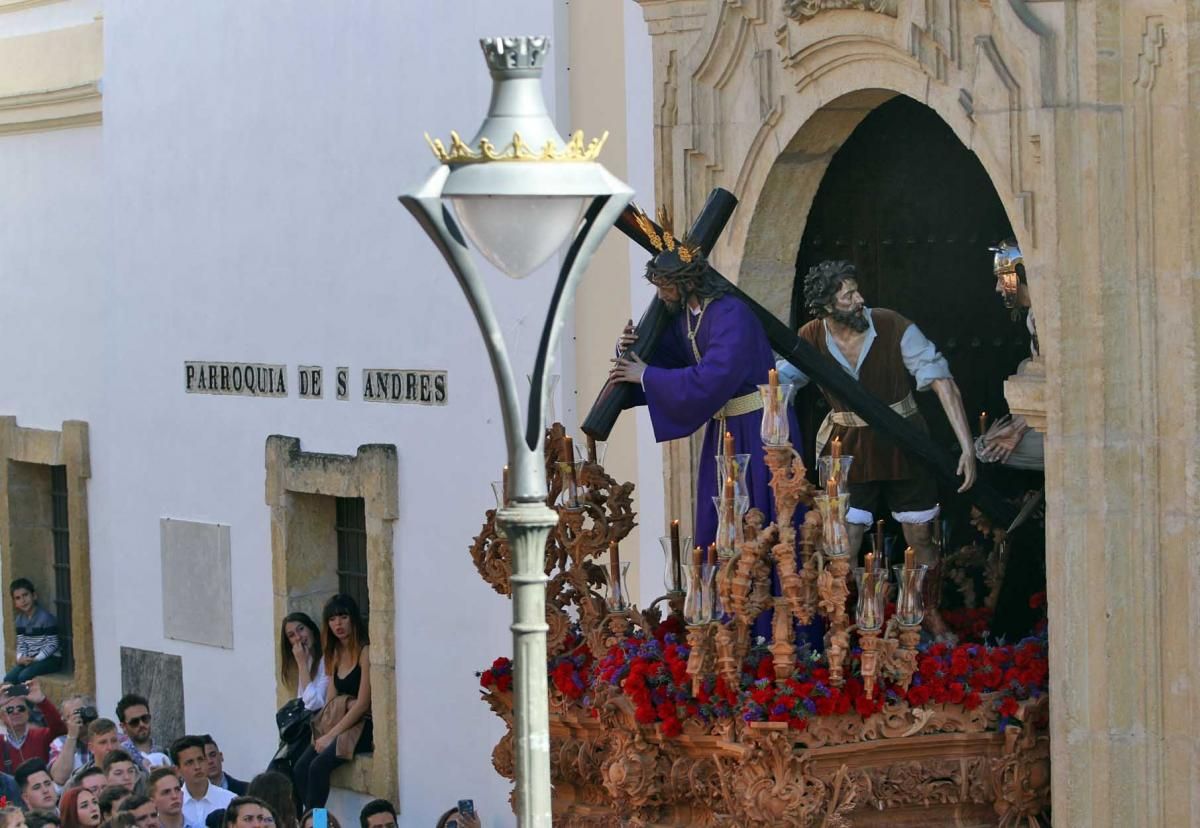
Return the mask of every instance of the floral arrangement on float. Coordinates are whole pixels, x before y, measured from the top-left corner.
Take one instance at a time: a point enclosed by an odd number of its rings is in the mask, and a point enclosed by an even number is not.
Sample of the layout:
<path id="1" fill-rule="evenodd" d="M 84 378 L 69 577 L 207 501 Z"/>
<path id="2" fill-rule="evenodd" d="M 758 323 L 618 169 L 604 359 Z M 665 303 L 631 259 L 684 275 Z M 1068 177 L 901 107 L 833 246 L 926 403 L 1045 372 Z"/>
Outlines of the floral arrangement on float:
<path id="1" fill-rule="evenodd" d="M 908 556 L 890 569 L 868 553 L 863 566 L 852 571 L 845 539 L 845 469 L 852 457 L 824 464 L 820 491 L 807 482 L 802 461 L 771 427 L 768 405 L 763 434 L 778 514 L 775 524 L 739 503 L 737 455 L 716 458 L 729 471 L 718 499 L 718 546 L 689 553 L 676 521 L 663 541 L 665 594 L 643 610 L 630 603 L 618 544 L 633 529 L 632 483 L 619 484 L 605 473 L 594 442 L 579 450 L 558 423 L 548 431 L 546 457 L 551 502 L 561 517 L 547 544 L 545 560 L 555 824 L 565 826 L 672 825 L 814 826 L 883 825 L 910 814 L 932 821 L 952 815 L 963 824 L 1036 825 L 1049 804 L 1048 665 L 1045 633 L 1013 643 L 963 639 L 961 644 L 920 641 L 925 570 Z M 497 772 L 513 779 L 512 664 L 500 657 L 478 676 L 485 700 L 510 728 L 492 754 Z M 509 552 L 491 511 L 470 552 L 481 576 L 499 592 L 508 595 Z M 819 618 L 826 626 L 822 653 L 799 640 L 795 630 Z M 798 533 L 790 519 L 801 504 L 810 507 Z M 974 612 L 962 618 L 978 630 L 986 617 Z M 753 632 L 765 616 L 770 636 Z M 781 587 L 772 594 L 773 571 Z"/>

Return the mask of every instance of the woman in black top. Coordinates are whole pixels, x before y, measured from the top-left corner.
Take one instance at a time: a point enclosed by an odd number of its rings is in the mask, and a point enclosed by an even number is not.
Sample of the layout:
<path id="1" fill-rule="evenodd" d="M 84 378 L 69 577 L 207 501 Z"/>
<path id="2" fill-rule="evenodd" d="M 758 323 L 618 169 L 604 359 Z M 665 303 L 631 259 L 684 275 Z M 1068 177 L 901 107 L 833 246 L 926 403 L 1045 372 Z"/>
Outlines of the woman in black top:
<path id="1" fill-rule="evenodd" d="M 304 808 L 324 808 L 330 789 L 330 775 L 335 768 L 357 754 L 372 751 L 370 672 L 367 630 L 356 602 L 348 595 L 336 594 L 326 604 L 323 612 L 322 633 L 325 668 L 330 677 L 325 705 L 313 722 L 313 742 L 304 752 L 295 765 L 294 780 Z"/>

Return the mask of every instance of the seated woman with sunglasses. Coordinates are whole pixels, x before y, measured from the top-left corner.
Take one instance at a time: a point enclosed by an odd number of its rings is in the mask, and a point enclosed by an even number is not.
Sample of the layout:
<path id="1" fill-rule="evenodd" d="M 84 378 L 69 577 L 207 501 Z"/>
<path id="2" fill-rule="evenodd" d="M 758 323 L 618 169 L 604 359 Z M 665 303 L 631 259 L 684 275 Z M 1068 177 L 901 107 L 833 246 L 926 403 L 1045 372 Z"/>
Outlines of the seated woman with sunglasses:
<path id="1" fill-rule="evenodd" d="M 295 697 L 302 700 L 306 709 L 313 711 L 319 711 L 325 704 L 329 678 L 323 657 L 319 650 L 321 642 L 321 634 L 312 618 L 304 612 L 294 612 L 284 618 L 280 632 L 280 645 L 282 676 L 285 686 L 295 687 Z"/>
<path id="2" fill-rule="evenodd" d="M 337 594 L 327 601 L 323 611 L 322 630 L 325 669 L 330 678 L 325 705 L 312 722 L 314 742 L 307 747 L 295 765 L 294 780 L 299 796 L 305 808 L 323 808 L 329 796 L 331 774 L 336 767 L 360 753 L 370 752 L 373 748 L 371 716 L 370 671 L 367 630 L 356 602 L 349 595 Z"/>

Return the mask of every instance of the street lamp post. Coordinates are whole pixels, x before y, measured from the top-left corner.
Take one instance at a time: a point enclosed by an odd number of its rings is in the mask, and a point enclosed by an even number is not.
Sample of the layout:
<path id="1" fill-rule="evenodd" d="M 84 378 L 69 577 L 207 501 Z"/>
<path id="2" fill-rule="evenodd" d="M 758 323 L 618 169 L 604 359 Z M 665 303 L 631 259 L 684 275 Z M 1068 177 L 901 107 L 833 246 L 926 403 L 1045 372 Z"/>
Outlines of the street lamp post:
<path id="1" fill-rule="evenodd" d="M 399 198 L 438 247 L 463 290 L 483 335 L 498 388 L 510 469 L 509 488 L 498 517 L 512 551 L 515 752 L 518 824 L 523 828 L 551 826 L 545 602 L 544 547 L 558 514 L 546 505 L 547 489 L 543 451 L 546 380 L 561 331 L 563 312 L 601 239 L 633 197 L 632 190 L 595 161 L 605 137 L 585 145 L 581 132 L 564 142 L 547 114 L 539 80 L 550 39 L 543 37 L 488 38 L 480 42 L 494 83 L 487 117 L 470 143 L 452 132 L 449 148 L 437 139 L 429 142 L 441 163 L 421 186 Z M 514 279 L 528 275 L 569 241 L 557 278 L 538 346 L 524 418 L 518 388 L 503 337 L 484 285 L 468 251 L 468 237 L 488 260 Z"/>

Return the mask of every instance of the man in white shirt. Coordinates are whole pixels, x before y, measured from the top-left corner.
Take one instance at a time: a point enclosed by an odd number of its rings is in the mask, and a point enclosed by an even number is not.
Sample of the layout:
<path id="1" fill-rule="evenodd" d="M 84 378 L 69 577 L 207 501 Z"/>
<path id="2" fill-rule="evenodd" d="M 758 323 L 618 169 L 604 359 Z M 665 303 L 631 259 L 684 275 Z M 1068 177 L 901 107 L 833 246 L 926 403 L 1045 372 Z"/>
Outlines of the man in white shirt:
<path id="1" fill-rule="evenodd" d="M 204 825 L 207 817 L 213 811 L 226 808 L 235 797 L 232 793 L 211 783 L 208 777 L 208 763 L 203 739 L 197 736 L 184 736 L 173 743 L 170 751 L 172 760 L 184 779 L 182 813 L 186 824 L 197 826 Z"/>

